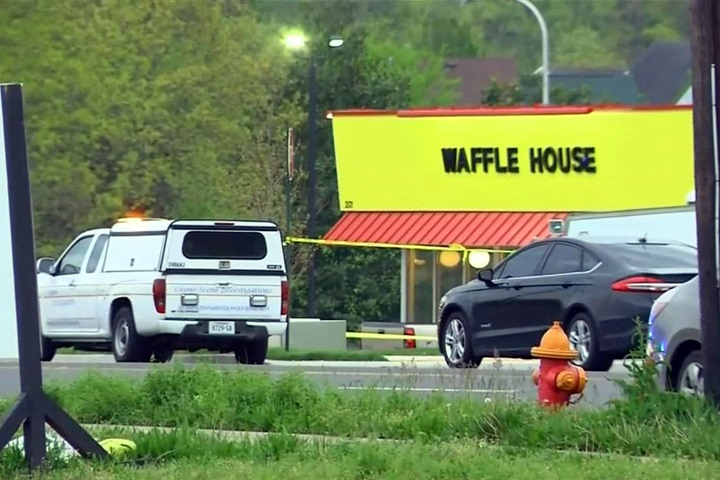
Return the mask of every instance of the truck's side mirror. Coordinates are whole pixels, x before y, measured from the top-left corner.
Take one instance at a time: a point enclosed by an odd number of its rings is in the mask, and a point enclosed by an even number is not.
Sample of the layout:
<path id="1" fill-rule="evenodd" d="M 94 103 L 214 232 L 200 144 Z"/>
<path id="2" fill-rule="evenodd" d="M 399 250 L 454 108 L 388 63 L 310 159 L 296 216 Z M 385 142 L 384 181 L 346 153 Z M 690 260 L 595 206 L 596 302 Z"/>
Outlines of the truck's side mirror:
<path id="1" fill-rule="evenodd" d="M 47 257 L 42 258 L 38 259 L 36 265 L 37 273 L 44 273 L 52 276 L 55 272 L 55 259 Z"/>

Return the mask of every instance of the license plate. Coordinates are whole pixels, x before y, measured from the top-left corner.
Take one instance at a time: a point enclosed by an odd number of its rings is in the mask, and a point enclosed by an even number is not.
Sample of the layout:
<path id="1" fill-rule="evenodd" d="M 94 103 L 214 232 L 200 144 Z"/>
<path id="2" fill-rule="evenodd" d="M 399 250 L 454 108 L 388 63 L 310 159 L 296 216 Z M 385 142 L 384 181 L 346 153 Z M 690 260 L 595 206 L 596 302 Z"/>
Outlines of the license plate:
<path id="1" fill-rule="evenodd" d="M 208 330 L 209 334 L 235 334 L 235 322 L 209 322 L 209 326 Z"/>

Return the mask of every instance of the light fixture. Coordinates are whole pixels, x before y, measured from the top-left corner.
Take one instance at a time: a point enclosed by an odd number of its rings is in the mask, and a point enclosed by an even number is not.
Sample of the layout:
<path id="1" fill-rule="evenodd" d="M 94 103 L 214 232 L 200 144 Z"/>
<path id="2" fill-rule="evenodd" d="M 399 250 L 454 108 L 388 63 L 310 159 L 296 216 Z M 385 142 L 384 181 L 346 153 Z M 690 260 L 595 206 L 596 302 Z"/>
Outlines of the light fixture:
<path id="1" fill-rule="evenodd" d="M 331 48 L 339 48 L 343 46 L 344 44 L 344 39 L 338 36 L 334 36 L 330 38 L 328 42 L 328 46 Z"/>
<path id="2" fill-rule="evenodd" d="M 283 38 L 283 43 L 285 47 L 291 50 L 298 50 L 304 48 L 307 42 L 307 37 L 300 32 L 287 33 Z"/>
<path id="3" fill-rule="evenodd" d="M 445 250 L 440 253 L 439 258 L 439 263 L 443 266 L 447 268 L 451 268 L 455 267 L 460 263 L 461 257 L 459 252 L 450 250 Z"/>
<path id="4" fill-rule="evenodd" d="M 491 258 L 489 253 L 485 251 L 471 251 L 468 256 L 468 261 L 471 267 L 478 269 L 484 268 L 490 264 Z"/>

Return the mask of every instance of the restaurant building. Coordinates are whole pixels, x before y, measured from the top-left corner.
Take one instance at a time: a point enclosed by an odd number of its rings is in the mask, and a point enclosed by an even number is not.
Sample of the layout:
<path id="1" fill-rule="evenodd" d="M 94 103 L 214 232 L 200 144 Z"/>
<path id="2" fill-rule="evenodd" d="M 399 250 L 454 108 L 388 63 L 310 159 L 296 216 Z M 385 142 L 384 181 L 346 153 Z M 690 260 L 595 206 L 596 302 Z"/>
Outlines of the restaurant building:
<path id="1" fill-rule="evenodd" d="M 332 111 L 328 116 L 332 118 L 340 205 L 343 216 L 323 238 L 330 241 L 395 245 L 403 252 L 400 290 L 402 323 L 433 323 L 440 297 L 449 289 L 474 278 L 478 267 L 495 265 L 513 250 L 561 231 L 561 223 L 572 212 L 595 212 L 683 205 L 685 196 L 693 187 L 692 109 L 686 105 L 657 108 L 597 107 L 552 107 L 402 110 L 394 111 L 360 110 Z M 469 261 L 461 251 L 420 249 L 416 247 L 453 247 L 489 252 L 484 261 Z"/>

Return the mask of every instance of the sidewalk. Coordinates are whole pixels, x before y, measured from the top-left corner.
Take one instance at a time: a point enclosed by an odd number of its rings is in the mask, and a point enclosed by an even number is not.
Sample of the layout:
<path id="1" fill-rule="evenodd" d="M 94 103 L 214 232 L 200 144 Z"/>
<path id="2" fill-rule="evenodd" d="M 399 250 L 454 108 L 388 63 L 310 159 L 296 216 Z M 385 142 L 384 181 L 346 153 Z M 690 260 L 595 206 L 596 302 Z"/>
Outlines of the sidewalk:
<path id="1" fill-rule="evenodd" d="M 237 442 L 244 441 L 256 441 L 267 438 L 272 435 L 279 435 L 279 432 L 244 431 L 226 430 L 198 429 L 187 429 L 193 433 L 199 433 L 208 437 L 225 441 Z M 90 433 L 96 433 L 109 430 L 118 430 L 122 432 L 130 432 L 149 433 L 153 431 L 165 433 L 170 433 L 179 429 L 171 427 L 140 426 L 118 425 L 89 424 L 80 425 Z M 400 440 L 384 439 L 361 437 L 342 437 L 326 435 L 310 434 L 300 434 L 288 433 L 298 439 L 306 442 L 321 443 L 362 442 L 400 442 Z"/>

